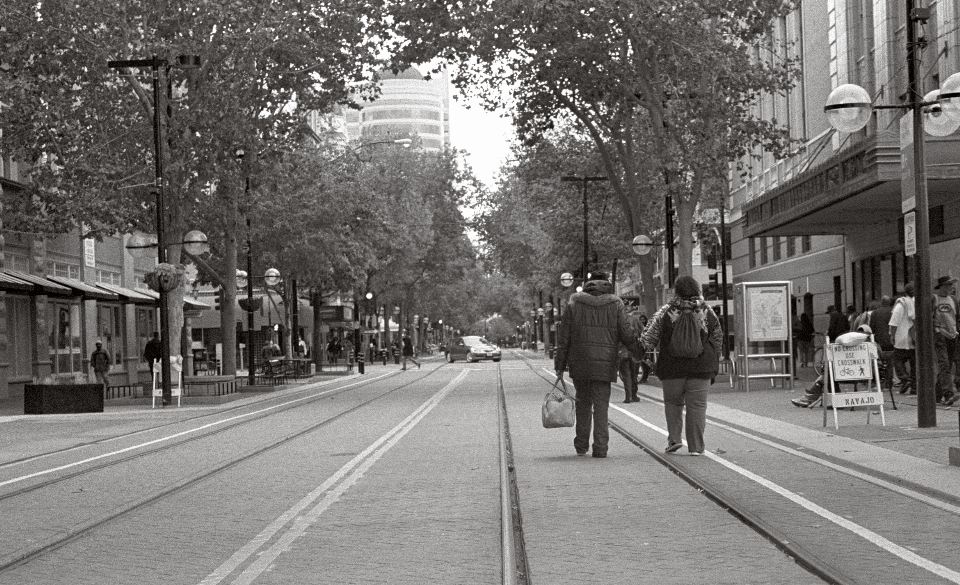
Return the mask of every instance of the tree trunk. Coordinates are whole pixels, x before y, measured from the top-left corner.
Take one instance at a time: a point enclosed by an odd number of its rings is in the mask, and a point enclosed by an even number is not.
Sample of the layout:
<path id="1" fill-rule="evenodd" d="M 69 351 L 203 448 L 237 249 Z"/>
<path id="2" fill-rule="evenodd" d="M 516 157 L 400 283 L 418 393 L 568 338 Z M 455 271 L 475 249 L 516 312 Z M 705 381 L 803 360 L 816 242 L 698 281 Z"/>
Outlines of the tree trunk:
<path id="1" fill-rule="evenodd" d="M 220 314 L 221 320 L 220 324 L 222 332 L 223 356 L 221 367 L 221 374 L 231 376 L 236 374 L 238 361 L 237 356 L 237 298 L 236 275 L 238 262 L 236 197 L 231 199 L 231 209 L 227 225 L 232 225 L 232 229 L 225 233 L 223 279 L 221 288 L 223 295 Z M 247 343 L 250 343 L 249 333 Z M 253 366 L 247 364 L 248 369 Z"/>
<path id="2" fill-rule="evenodd" d="M 677 231 L 675 235 L 677 242 L 678 276 L 692 276 L 692 249 L 693 227 L 693 217 L 696 206 L 696 202 L 684 196 L 675 197 L 677 225 Z"/>

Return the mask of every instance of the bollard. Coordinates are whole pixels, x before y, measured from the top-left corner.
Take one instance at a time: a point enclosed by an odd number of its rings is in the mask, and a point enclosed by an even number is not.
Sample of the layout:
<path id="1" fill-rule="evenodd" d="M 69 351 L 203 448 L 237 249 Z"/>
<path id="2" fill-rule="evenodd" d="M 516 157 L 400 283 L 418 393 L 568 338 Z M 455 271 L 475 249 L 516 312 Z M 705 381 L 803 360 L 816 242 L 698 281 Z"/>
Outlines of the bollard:
<path id="1" fill-rule="evenodd" d="M 387 352 L 388 351 L 384 350 L 382 352 L 381 350 L 381 355 L 384 367 L 385 366 L 387 365 Z"/>
<path id="2" fill-rule="evenodd" d="M 361 375 L 365 373 L 364 357 L 361 353 L 357 362 L 358 372 Z"/>

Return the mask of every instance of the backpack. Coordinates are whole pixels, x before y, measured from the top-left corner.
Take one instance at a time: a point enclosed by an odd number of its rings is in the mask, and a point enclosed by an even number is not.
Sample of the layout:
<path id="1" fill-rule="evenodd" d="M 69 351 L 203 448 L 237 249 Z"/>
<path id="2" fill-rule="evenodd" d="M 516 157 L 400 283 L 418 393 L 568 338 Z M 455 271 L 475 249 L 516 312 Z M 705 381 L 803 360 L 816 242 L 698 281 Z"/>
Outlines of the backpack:
<path id="1" fill-rule="evenodd" d="M 672 331 L 668 351 L 671 356 L 678 358 L 696 358 L 702 355 L 704 349 L 702 337 L 702 329 L 695 314 L 696 305 L 684 302 L 679 307 L 680 314 L 672 323 Z"/>

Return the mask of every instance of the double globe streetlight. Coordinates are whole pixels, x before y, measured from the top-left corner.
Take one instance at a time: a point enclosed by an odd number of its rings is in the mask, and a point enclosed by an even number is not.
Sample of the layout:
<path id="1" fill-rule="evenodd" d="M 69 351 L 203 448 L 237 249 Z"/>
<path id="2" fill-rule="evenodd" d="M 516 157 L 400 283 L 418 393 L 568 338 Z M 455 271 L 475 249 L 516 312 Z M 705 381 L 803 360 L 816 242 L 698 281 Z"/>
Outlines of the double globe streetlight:
<path id="1" fill-rule="evenodd" d="M 255 360 L 252 339 L 254 324 L 254 312 L 257 306 L 262 304 L 262 299 L 253 300 L 253 278 L 262 278 L 267 287 L 276 287 L 282 280 L 280 272 L 274 268 L 268 268 L 262 277 L 252 276 L 248 271 L 238 270 L 236 274 L 236 285 L 238 289 L 246 288 L 247 295 L 246 302 L 241 304 L 247 315 L 247 337 L 246 341 L 248 376 L 248 387 L 255 387 Z M 248 255 L 248 268 L 250 264 Z"/>
<path id="2" fill-rule="evenodd" d="M 929 18 L 930 9 L 914 8 L 914 2 L 908 0 L 906 4 L 907 24 L 908 103 L 900 105 L 874 105 L 868 91 L 855 84 L 840 85 L 830 93 L 824 108 L 828 122 L 838 131 L 850 133 L 859 131 L 867 125 L 874 110 L 885 109 L 911 110 L 912 130 L 911 134 L 901 133 L 902 140 L 910 137 L 912 144 L 901 144 L 902 155 L 913 157 L 912 166 L 905 160 L 902 205 L 905 229 L 905 255 L 914 257 L 915 304 L 918 308 L 933 306 L 929 288 L 931 282 L 929 252 L 929 210 L 924 149 L 924 131 L 934 136 L 947 136 L 960 128 L 960 73 L 952 74 L 939 89 L 929 92 L 920 99 L 920 50 L 917 26 Z M 917 365 L 916 377 L 918 396 L 918 427 L 936 427 L 936 410 L 933 337 L 932 336 L 933 314 L 926 310 L 917 310 L 915 325 L 920 334 L 916 337 Z M 908 173 L 912 170 L 914 184 L 910 185 Z M 908 191 L 912 187 L 914 192 L 911 198 Z M 909 238 L 912 226 L 913 239 Z"/>

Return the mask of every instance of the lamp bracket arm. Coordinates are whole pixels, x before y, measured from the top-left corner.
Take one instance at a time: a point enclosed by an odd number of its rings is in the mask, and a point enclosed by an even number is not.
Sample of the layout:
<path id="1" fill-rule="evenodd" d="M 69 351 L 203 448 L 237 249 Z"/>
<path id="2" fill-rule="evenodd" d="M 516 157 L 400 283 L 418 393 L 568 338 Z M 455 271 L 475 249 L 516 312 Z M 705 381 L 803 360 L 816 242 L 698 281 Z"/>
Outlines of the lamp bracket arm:
<path id="1" fill-rule="evenodd" d="M 224 287 L 224 279 L 218 272 L 203 259 L 186 251 L 185 249 L 181 249 L 182 254 L 194 262 L 215 285 L 222 287 Z"/>

